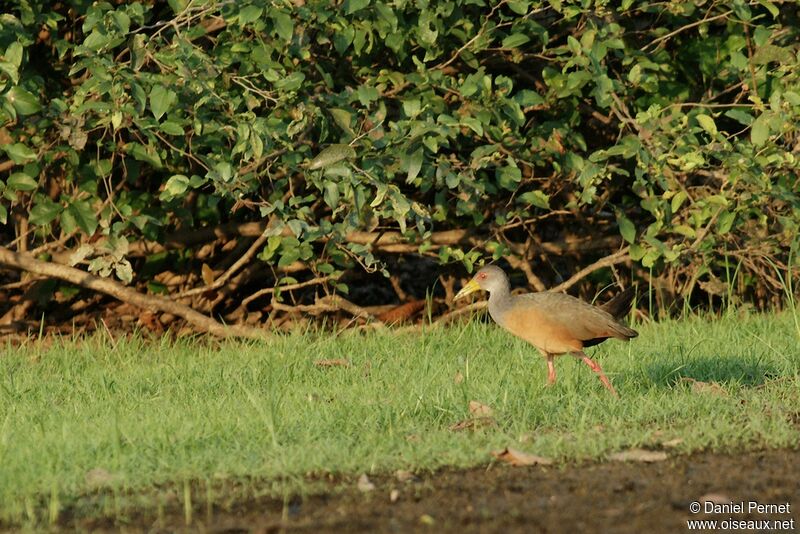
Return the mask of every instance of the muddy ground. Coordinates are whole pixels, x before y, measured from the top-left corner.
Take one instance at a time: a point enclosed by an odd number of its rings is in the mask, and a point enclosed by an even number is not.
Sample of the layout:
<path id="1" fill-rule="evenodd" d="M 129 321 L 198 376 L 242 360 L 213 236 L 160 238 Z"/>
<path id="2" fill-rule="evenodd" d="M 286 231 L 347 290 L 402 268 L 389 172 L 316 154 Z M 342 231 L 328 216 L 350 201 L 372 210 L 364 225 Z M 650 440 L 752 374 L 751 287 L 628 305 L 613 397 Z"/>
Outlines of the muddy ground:
<path id="1" fill-rule="evenodd" d="M 417 475 L 402 481 L 396 476 L 371 477 L 372 491 L 354 479 L 344 481 L 346 490 L 288 501 L 272 499 L 237 503 L 227 510 L 197 510 L 190 526 L 186 526 L 184 512 L 179 506 L 160 518 L 146 514 L 123 524 L 67 517 L 61 526 L 66 530 L 176 532 L 415 532 L 619 532 L 624 533 L 687 532 L 687 519 L 792 520 L 797 530 L 800 514 L 794 507 L 800 507 L 800 450 L 772 450 L 739 455 L 700 454 L 673 457 L 656 463 L 611 462 L 550 467 L 512 467 L 495 463 L 471 470 L 449 470 Z M 753 501 L 763 504 L 789 505 L 789 511 L 781 513 L 725 513 L 721 514 L 689 513 L 692 502 L 713 501 L 726 504 Z"/>

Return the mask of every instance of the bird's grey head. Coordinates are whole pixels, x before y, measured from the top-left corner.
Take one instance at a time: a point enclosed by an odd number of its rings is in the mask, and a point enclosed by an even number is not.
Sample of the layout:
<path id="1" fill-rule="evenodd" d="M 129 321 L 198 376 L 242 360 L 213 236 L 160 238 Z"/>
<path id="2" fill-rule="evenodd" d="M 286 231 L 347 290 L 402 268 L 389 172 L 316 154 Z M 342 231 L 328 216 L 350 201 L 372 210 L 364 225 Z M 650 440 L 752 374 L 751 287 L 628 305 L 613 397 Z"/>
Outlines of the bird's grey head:
<path id="1" fill-rule="evenodd" d="M 489 265 L 480 269 L 466 285 L 459 292 L 454 299 L 458 299 L 476 291 L 483 290 L 490 292 L 497 292 L 499 293 L 508 292 L 509 288 L 508 280 L 503 270 L 494 265 Z"/>

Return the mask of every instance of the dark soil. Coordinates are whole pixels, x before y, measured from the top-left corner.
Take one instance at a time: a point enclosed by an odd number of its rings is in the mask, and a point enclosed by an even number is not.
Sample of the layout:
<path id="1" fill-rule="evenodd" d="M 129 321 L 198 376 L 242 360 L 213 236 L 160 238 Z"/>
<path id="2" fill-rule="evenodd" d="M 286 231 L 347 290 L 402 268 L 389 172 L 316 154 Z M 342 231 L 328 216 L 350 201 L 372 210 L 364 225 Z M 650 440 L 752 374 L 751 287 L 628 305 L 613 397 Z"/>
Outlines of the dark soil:
<path id="1" fill-rule="evenodd" d="M 347 489 L 288 501 L 272 499 L 236 503 L 227 510 L 197 510 L 192 524 L 187 526 L 180 506 L 160 518 L 145 515 L 123 525 L 74 517 L 61 524 L 65 529 L 173 532 L 178 531 L 237 532 L 460 532 L 621 532 L 625 533 L 686 532 L 688 519 L 764 519 L 788 521 L 783 527 L 796 526 L 800 519 L 795 507 L 800 507 L 800 450 L 773 450 L 737 455 L 702 453 L 649 464 L 610 462 L 593 464 L 521 468 L 498 464 L 467 470 L 445 470 L 400 481 L 396 476 L 370 477 L 375 487 L 372 491 L 360 491 L 355 479 L 343 481 Z M 692 501 L 713 501 L 726 504 L 753 501 L 763 504 L 790 504 L 788 513 L 725 513 L 719 514 L 689 513 Z M 394 489 L 396 502 L 390 501 Z"/>

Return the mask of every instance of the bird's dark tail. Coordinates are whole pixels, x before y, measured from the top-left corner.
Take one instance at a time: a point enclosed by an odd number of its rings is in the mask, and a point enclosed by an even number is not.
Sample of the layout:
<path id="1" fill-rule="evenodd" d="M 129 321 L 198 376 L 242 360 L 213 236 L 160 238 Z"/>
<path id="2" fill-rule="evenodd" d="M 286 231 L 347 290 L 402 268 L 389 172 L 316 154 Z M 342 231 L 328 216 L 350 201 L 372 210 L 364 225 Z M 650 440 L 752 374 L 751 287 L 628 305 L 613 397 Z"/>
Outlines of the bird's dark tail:
<path id="1" fill-rule="evenodd" d="M 635 295 L 635 287 L 629 287 L 601 306 L 601 309 L 607 312 L 615 318 L 620 319 L 626 316 L 630 311 L 632 302 Z"/>

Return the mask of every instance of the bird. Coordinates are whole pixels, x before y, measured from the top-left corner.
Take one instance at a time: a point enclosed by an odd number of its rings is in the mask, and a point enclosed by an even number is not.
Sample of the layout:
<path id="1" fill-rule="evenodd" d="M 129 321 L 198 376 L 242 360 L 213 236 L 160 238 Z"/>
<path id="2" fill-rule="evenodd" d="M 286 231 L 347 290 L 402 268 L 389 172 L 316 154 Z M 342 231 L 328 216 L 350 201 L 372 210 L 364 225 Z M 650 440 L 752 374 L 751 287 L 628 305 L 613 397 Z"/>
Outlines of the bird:
<path id="1" fill-rule="evenodd" d="M 511 295 L 509 281 L 505 272 L 496 265 L 487 265 L 479 270 L 467 284 L 455 295 L 454 301 L 480 290 L 489 291 L 488 307 L 490 315 L 494 321 L 507 331 L 531 344 L 546 358 L 548 370 L 548 386 L 556 383 L 554 358 L 561 355 L 570 354 L 582 360 L 595 372 L 604 386 L 617 398 L 618 394 L 598 363 L 583 353 L 584 348 L 596 345 L 610 338 L 614 338 L 627 341 L 638 336 L 638 332 L 621 323 L 620 319 L 629 313 L 634 295 L 634 288 L 630 287 L 603 305 L 595 306 L 565 293 L 547 291 L 517 295 Z"/>

